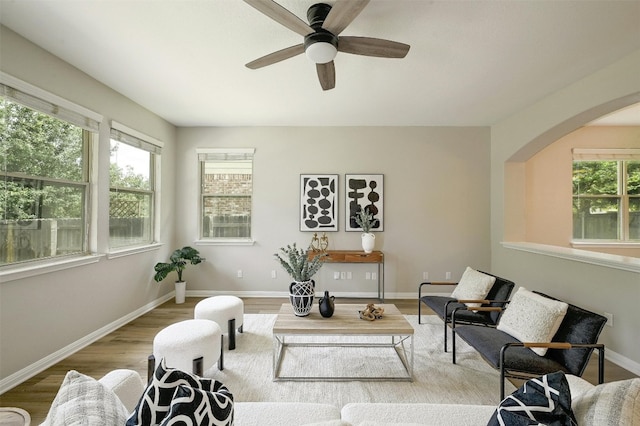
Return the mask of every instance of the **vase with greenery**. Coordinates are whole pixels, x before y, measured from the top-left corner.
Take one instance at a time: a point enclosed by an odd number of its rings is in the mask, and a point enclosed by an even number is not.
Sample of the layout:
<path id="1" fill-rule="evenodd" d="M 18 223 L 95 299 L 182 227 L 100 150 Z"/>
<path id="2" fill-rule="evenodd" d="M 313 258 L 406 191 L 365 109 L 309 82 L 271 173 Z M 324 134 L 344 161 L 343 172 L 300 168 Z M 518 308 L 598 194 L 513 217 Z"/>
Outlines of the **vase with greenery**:
<path id="1" fill-rule="evenodd" d="M 154 279 L 157 283 L 163 280 L 172 272 L 175 271 L 177 275 L 176 288 L 176 297 L 175 299 L 177 304 L 184 303 L 186 290 L 186 282 L 183 280 L 182 275 L 188 264 L 196 265 L 202 263 L 205 259 L 201 257 L 199 251 L 189 246 L 186 246 L 180 249 L 176 249 L 171 255 L 168 263 L 166 262 L 158 262 L 154 268 L 155 272 Z"/>
<path id="2" fill-rule="evenodd" d="M 365 208 L 361 208 L 353 217 L 356 223 L 363 231 L 361 237 L 363 250 L 367 253 L 371 253 L 375 245 L 375 234 L 369 231 L 375 226 L 379 219 L 375 219 L 371 213 Z"/>
<path id="3" fill-rule="evenodd" d="M 290 293 L 289 298 L 296 316 L 308 316 L 313 304 L 313 299 L 315 292 L 315 282 L 311 279 L 321 268 L 328 253 L 318 253 L 314 255 L 307 250 L 298 248 L 295 244 L 280 248 L 280 253 L 275 253 L 275 258 L 294 281 L 289 286 Z"/>

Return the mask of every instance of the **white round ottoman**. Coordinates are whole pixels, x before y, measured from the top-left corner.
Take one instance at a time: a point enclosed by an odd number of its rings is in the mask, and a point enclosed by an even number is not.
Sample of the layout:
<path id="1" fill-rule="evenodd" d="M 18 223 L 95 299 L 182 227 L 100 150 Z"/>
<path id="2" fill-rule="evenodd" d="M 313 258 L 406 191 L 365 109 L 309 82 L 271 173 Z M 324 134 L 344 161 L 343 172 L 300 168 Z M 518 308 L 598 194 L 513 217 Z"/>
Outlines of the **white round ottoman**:
<path id="1" fill-rule="evenodd" d="M 153 340 L 153 354 L 149 359 L 149 377 L 151 378 L 155 369 L 155 360 L 165 359 L 166 367 L 175 368 L 188 372 L 192 371 L 196 375 L 200 376 L 218 360 L 218 369 L 223 370 L 222 333 L 220 327 L 214 322 L 202 319 L 191 319 L 172 324 L 158 332 Z"/>
<path id="2" fill-rule="evenodd" d="M 196 304 L 194 312 L 194 318 L 199 319 L 206 319 L 216 322 L 221 328 L 224 334 L 228 335 L 229 343 L 229 350 L 235 350 L 235 331 L 237 327 L 239 333 L 243 333 L 243 325 L 244 305 L 242 300 L 235 296 L 214 296 L 202 300 Z"/>

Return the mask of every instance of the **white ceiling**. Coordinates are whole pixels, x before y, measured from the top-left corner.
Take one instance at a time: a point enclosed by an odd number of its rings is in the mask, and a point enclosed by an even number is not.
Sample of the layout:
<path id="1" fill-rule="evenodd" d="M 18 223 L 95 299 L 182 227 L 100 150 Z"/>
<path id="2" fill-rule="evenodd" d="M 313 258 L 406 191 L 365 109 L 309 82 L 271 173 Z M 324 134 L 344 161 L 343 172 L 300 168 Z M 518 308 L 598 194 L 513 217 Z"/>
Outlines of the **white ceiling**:
<path id="1" fill-rule="evenodd" d="M 302 37 L 275 22 L 239 0 L 0 0 L 0 23 L 178 126 L 309 126 L 389 126 L 488 126 L 640 48 L 640 0 L 617 1 L 613 0 L 479 0 L 471 1 L 373 0 L 342 34 L 384 38 L 412 45 L 406 59 L 382 59 L 339 53 L 336 59 L 336 88 L 323 93 L 318 83 L 314 65 L 303 55 L 257 70 L 248 70 L 244 64 L 264 55 L 302 42 Z M 279 3 L 306 21 L 306 10 L 314 0 L 279 0 Z"/>

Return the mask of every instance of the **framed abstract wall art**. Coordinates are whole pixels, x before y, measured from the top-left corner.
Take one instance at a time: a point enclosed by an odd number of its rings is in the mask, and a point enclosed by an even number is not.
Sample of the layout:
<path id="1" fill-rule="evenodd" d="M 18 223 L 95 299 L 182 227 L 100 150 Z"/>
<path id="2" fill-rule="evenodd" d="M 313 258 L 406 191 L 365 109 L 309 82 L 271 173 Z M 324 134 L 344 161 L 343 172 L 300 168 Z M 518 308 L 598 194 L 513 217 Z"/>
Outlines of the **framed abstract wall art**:
<path id="1" fill-rule="evenodd" d="M 338 231 L 338 174 L 302 174 L 300 178 L 300 231 Z"/>
<path id="2" fill-rule="evenodd" d="M 357 225 L 353 217 L 360 209 L 366 209 L 369 213 L 373 215 L 374 219 L 378 219 L 377 223 L 372 227 L 372 231 L 384 231 L 384 214 L 383 203 L 384 195 L 383 188 L 384 176 L 381 174 L 345 174 L 345 190 L 346 198 L 345 215 L 346 231 L 361 231 L 362 229 Z"/>

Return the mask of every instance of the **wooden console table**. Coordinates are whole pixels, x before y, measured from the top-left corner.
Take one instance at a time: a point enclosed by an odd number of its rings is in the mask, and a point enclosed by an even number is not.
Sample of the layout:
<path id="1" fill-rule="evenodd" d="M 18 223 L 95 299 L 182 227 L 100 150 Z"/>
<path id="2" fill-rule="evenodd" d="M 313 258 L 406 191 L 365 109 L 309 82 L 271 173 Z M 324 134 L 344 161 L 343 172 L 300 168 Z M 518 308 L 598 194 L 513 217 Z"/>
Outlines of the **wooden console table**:
<path id="1" fill-rule="evenodd" d="M 380 251 L 374 251 L 371 253 L 365 253 L 364 251 L 354 250 L 327 250 L 328 257 L 325 258 L 325 262 L 332 263 L 373 263 L 377 264 L 378 270 L 377 280 L 378 282 L 378 299 L 382 302 L 384 302 L 384 254 Z M 309 256 L 313 256 L 319 252 L 309 252 Z"/>

